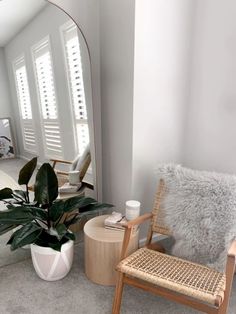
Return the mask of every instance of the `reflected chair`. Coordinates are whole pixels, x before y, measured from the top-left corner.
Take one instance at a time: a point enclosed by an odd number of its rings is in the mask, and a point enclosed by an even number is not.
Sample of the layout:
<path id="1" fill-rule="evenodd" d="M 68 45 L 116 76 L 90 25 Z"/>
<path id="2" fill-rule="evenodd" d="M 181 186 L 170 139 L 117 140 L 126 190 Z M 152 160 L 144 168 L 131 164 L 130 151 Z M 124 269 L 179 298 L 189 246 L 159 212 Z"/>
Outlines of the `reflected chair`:
<path id="1" fill-rule="evenodd" d="M 235 268 L 236 245 L 236 241 L 233 242 L 228 252 L 227 259 L 227 263 L 225 273 L 218 272 L 218 271 L 209 267 L 172 256 L 150 249 L 153 234 L 156 233 L 167 235 L 171 235 L 171 231 L 167 229 L 161 221 L 160 210 L 160 205 L 165 192 L 165 184 L 163 179 L 161 179 L 156 196 L 154 207 L 151 213 L 145 214 L 132 221 L 128 222 L 125 226 L 125 231 L 121 255 L 121 260 L 117 267 L 118 274 L 112 313 L 116 314 L 120 313 L 120 309 L 124 284 L 143 289 L 144 290 L 188 306 L 206 313 L 222 314 L 226 314 L 228 306 Z M 139 249 L 131 255 L 127 257 L 127 250 L 132 230 L 136 226 L 148 220 L 151 220 L 145 247 Z"/>
<path id="2" fill-rule="evenodd" d="M 85 188 L 87 188 L 91 190 L 95 189 L 92 183 L 86 182 L 85 183 L 84 178 L 91 163 L 91 155 L 90 151 L 89 146 L 87 146 L 84 151 L 82 155 L 77 157 L 74 161 L 70 161 L 61 159 L 50 159 L 51 163 L 52 161 L 52 166 L 57 176 L 58 180 L 58 186 L 60 187 L 64 184 L 69 181 L 69 171 L 74 170 L 78 170 L 79 172 L 79 176 L 81 184 L 80 190 L 79 191 L 83 192 Z M 58 165 L 66 165 L 70 166 L 69 170 L 65 171 L 58 169 L 57 168 Z M 34 191 L 34 185 L 28 187 L 30 191 Z"/>
<path id="3" fill-rule="evenodd" d="M 91 155 L 90 151 L 89 146 L 87 146 L 84 151 L 82 155 L 77 157 L 74 161 L 69 161 L 61 159 L 49 159 L 51 160 L 53 169 L 54 169 L 58 179 L 58 184 L 59 188 L 61 186 L 68 181 L 69 171 L 76 170 L 80 171 L 79 172 L 79 176 L 81 184 L 80 188 L 76 194 L 82 196 L 86 195 L 85 194 L 85 189 L 87 188 L 91 190 L 95 189 L 94 188 L 93 184 L 83 181 L 89 167 L 91 163 Z M 84 224 L 86 223 L 87 219 L 85 216 L 81 221 L 76 223 L 70 227 L 70 231 L 77 232 L 83 230 Z M 67 165 L 71 168 L 69 169 L 71 170 L 67 171 L 57 170 L 57 166 L 61 164 Z M 64 193 L 60 194 L 60 199 L 66 199 L 71 194 L 62 194 Z M 73 216 L 74 212 L 73 212 L 69 214 L 65 214 L 65 216 L 69 215 Z"/>
<path id="4" fill-rule="evenodd" d="M 89 146 L 87 146 L 84 151 L 82 155 L 77 157 L 74 161 L 69 161 L 61 159 L 50 159 L 51 163 L 52 161 L 52 166 L 56 173 L 58 178 L 58 182 L 59 186 L 61 186 L 66 182 L 68 182 L 68 178 L 69 172 L 71 170 L 78 170 L 79 171 L 79 175 L 80 181 L 82 184 L 81 189 L 85 188 L 85 187 L 90 189 L 92 190 L 94 189 L 93 184 L 86 182 L 83 181 L 84 178 L 91 163 L 91 154 L 89 148 Z M 68 171 L 57 170 L 57 166 L 61 164 L 68 165 L 70 165 L 70 170 Z"/>

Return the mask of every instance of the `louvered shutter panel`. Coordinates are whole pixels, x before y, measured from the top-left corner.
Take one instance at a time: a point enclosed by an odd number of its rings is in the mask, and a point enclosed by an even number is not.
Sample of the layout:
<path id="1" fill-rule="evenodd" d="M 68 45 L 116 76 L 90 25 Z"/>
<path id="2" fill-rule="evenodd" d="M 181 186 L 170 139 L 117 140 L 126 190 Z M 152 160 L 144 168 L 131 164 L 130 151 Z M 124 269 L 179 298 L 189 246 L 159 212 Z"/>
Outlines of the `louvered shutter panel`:
<path id="1" fill-rule="evenodd" d="M 17 95 L 18 103 L 20 110 L 20 116 L 22 132 L 23 137 L 24 149 L 27 151 L 35 153 L 36 151 L 36 142 L 35 129 L 32 116 L 31 102 L 29 88 L 26 68 L 25 64 L 24 57 L 20 57 L 14 64 L 14 71 L 16 86 Z"/>
<path id="2" fill-rule="evenodd" d="M 89 133 L 88 126 L 86 105 L 84 88 L 82 67 L 79 40 L 77 30 L 77 26 L 73 23 L 63 31 L 63 35 L 64 39 L 66 56 L 66 62 L 68 74 L 71 100 L 73 109 L 74 120 L 76 125 L 77 150 L 78 149 L 78 154 L 82 154 L 86 146 L 89 142 Z"/>
<path id="3" fill-rule="evenodd" d="M 49 40 L 47 39 L 39 44 L 38 46 L 34 47 L 33 52 L 34 62 L 37 81 L 38 93 L 41 106 L 42 126 L 44 142 L 44 146 L 45 152 L 46 157 L 63 157 L 63 151 L 62 147 L 60 127 L 58 117 L 57 104 L 55 92 L 55 85 L 53 72 L 52 65 L 52 59 L 51 55 L 50 50 Z"/>

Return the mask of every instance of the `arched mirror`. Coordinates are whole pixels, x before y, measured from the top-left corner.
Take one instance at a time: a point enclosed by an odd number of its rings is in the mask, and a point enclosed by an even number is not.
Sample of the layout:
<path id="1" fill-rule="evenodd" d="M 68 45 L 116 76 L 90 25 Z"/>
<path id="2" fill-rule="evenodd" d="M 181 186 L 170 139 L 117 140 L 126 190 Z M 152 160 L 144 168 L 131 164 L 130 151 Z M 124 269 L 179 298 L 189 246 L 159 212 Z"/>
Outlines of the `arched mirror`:
<path id="1" fill-rule="evenodd" d="M 0 92 L 1 96 L 0 113 L 0 119 L 10 118 L 12 137 L 14 141 L 14 151 L 18 159 L 12 160 L 0 160 L 0 170 L 17 180 L 18 171 L 22 164 L 36 155 L 40 164 L 51 159 L 70 161 L 83 154 L 86 150 L 90 152 L 91 160 L 83 180 L 90 188 L 85 192 L 97 199 L 96 178 L 96 168 L 94 152 L 94 132 L 92 102 L 90 56 L 84 36 L 71 18 L 59 8 L 46 0 L 1 0 L 0 5 Z M 9 248 L 5 246 L 5 237 L 0 238 L 0 266 L 14 262 L 26 256 L 30 252 L 24 251 L 10 253 Z M 57 167 L 62 171 L 67 171 L 66 164 Z"/>

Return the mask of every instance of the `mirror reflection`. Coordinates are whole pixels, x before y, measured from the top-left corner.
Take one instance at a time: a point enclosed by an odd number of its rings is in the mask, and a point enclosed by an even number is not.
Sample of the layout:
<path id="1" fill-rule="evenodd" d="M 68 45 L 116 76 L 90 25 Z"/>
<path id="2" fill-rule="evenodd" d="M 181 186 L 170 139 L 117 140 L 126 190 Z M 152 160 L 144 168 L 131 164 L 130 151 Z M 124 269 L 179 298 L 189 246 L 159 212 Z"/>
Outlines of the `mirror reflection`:
<path id="1" fill-rule="evenodd" d="M 90 73 L 88 53 L 86 45 L 82 36 L 75 23 L 61 10 L 47 1 L 41 0 L 5 0 L 0 2 L 0 92 L 2 100 L 0 107 L 0 118 L 10 118 L 15 151 L 18 159 L 0 160 L 0 167 L 1 171 L 0 184 L 1 188 L 9 186 L 16 189 L 19 170 L 31 157 L 38 156 L 39 164 L 49 160 L 58 172 L 59 184 L 63 185 L 69 182 L 68 170 L 78 171 L 79 179 L 71 175 L 71 180 L 80 182 L 79 191 L 83 186 L 83 193 L 96 197 L 94 193 L 94 180 L 93 176 L 95 165 L 91 166 L 91 148 L 92 144 L 89 139 L 93 128 L 91 116 L 92 111 Z M 5 245 L 8 235 L 0 239 L 0 266 L 12 263 L 30 254 L 27 250 L 13 253 Z"/>

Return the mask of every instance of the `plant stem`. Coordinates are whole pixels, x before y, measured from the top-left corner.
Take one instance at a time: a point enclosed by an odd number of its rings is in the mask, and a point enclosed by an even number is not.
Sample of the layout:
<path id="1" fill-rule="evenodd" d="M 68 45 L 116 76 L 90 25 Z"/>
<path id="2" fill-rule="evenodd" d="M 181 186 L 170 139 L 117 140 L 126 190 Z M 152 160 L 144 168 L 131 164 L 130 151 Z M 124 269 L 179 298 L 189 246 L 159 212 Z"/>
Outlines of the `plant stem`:
<path id="1" fill-rule="evenodd" d="M 26 186 L 26 202 L 29 203 L 30 202 L 29 199 L 29 191 L 27 183 Z"/>
<path id="2" fill-rule="evenodd" d="M 4 204 L 8 204 L 12 205 L 12 203 L 10 201 L 2 200 L 4 203 Z"/>
<path id="3" fill-rule="evenodd" d="M 50 212 L 50 205 L 49 203 L 47 210 L 47 221 L 48 229 L 52 228 L 51 227 L 50 214 L 49 210 Z"/>
<path id="4" fill-rule="evenodd" d="M 38 218 L 33 220 L 38 224 L 39 225 L 41 225 L 37 222 L 39 221 L 45 225 L 46 227 L 47 225 L 48 224 L 44 221 Z"/>

